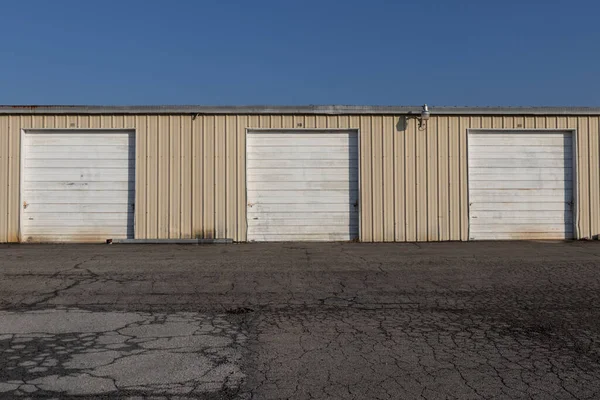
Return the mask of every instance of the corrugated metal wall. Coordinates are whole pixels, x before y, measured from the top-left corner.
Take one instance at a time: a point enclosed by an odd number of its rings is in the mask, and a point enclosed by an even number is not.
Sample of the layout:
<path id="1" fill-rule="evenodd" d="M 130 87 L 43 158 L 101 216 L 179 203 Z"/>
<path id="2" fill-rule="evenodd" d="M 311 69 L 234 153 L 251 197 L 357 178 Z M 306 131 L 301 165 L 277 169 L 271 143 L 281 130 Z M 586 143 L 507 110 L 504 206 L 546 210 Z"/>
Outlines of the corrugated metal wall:
<path id="1" fill-rule="evenodd" d="M 590 237 L 600 234 L 599 117 L 447 116 L 432 116 L 426 130 L 419 130 L 415 119 L 404 122 L 404 117 L 385 116 L 245 115 L 200 115 L 195 118 L 189 115 L 108 115 L 104 116 L 76 115 L 17 115 L 13 116 L 1 115 L 0 120 L 0 242 L 18 242 L 19 216 L 19 189 L 20 129 L 32 128 L 86 129 L 91 128 L 136 129 L 136 238 L 230 238 L 241 241 L 246 239 L 245 171 L 245 128 L 359 128 L 361 132 L 361 235 L 363 241 L 425 241 L 468 240 L 467 128 L 578 129 L 578 183 L 579 237 Z"/>

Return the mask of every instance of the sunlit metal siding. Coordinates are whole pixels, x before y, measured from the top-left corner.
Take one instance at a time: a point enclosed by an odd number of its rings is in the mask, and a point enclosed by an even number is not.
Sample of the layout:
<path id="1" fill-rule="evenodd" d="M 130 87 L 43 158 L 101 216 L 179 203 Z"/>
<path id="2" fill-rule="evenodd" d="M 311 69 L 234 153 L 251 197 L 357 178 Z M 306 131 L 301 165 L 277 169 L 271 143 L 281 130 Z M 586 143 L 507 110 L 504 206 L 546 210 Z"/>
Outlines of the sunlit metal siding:
<path id="1" fill-rule="evenodd" d="M 493 128 L 577 129 L 577 174 L 578 238 L 600 235 L 600 181 L 599 116 L 485 116 L 433 115 L 425 130 L 419 130 L 417 120 L 410 119 L 404 124 L 404 117 L 387 115 L 202 115 L 195 116 L 187 115 L 0 115 L 0 242 L 17 242 L 19 229 L 20 131 L 27 128 L 58 128 L 63 129 L 108 128 L 136 130 L 136 208 L 135 234 L 137 238 L 154 238 L 225 237 L 240 241 L 246 241 L 245 139 L 246 128 L 333 128 L 360 129 L 361 207 L 361 236 L 363 241 L 413 241 L 468 240 L 467 149 L 466 142 L 467 128 Z"/>

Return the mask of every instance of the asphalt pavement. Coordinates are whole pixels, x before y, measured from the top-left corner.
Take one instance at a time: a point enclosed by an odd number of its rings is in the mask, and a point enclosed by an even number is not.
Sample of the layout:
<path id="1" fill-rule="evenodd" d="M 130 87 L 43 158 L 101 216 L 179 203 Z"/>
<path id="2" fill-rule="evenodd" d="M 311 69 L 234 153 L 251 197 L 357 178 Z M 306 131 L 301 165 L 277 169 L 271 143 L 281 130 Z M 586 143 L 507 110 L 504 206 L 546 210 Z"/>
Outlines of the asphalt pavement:
<path id="1" fill-rule="evenodd" d="M 312 399 L 600 399 L 600 242 L 501 242 L 497 243 L 420 243 L 416 244 L 298 243 L 211 245 L 0 245 L 0 398 Z"/>

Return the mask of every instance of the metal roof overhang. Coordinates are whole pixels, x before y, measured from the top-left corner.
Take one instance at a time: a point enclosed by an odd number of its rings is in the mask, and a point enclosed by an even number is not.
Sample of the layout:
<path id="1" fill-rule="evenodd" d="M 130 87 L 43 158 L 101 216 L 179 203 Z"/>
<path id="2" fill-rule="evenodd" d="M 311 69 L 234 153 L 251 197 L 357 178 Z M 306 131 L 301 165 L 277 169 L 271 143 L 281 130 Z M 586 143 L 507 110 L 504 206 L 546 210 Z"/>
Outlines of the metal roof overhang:
<path id="1" fill-rule="evenodd" d="M 201 106 L 189 105 L 171 106 L 167 105 L 151 106 L 102 106 L 94 105 L 90 106 L 80 105 L 0 105 L 0 114 L 153 114 L 210 114 L 283 115 L 311 114 L 318 115 L 412 115 L 421 113 L 422 106 L 353 106 L 331 105 L 284 106 Z M 429 111 L 434 115 L 600 115 L 600 107 L 465 107 L 431 106 Z"/>

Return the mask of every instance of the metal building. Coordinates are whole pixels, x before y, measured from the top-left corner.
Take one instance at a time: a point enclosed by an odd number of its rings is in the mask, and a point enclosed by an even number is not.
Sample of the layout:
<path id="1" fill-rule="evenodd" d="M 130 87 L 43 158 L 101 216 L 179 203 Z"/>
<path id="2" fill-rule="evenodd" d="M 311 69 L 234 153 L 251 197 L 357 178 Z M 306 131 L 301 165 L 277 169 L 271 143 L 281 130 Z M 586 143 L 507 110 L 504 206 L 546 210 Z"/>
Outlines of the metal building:
<path id="1" fill-rule="evenodd" d="M 363 107 L 341 106 L 281 107 L 198 107 L 0 106 L 0 242 L 104 241 L 108 239 L 230 238 L 236 241 L 345 240 L 376 242 L 595 238 L 600 232 L 600 108 L 480 108 L 434 107 L 428 120 L 421 120 L 421 107 Z"/>

